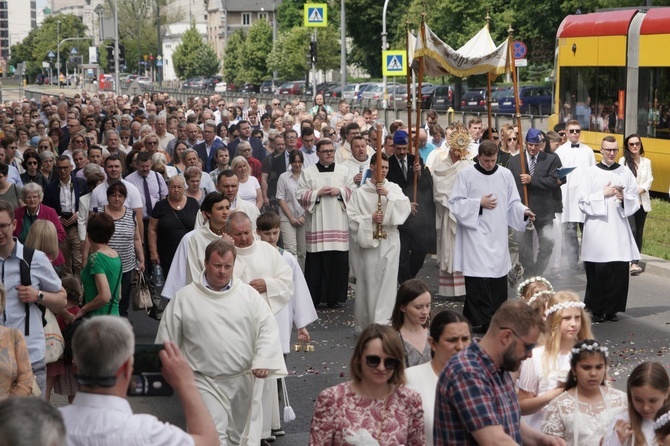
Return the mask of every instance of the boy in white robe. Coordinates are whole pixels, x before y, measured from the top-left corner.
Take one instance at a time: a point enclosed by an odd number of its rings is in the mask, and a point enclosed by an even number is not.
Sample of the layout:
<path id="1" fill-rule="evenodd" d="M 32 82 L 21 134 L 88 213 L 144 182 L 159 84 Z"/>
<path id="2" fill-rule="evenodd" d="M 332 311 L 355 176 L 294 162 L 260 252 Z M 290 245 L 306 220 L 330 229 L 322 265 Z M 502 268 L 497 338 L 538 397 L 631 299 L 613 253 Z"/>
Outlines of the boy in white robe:
<path id="1" fill-rule="evenodd" d="M 587 279 L 587 283 L 584 302 L 592 314 L 592 322 L 617 321 L 616 312 L 625 311 L 629 282 L 629 262 L 641 258 L 627 218 L 639 210 L 640 203 L 637 192 L 636 180 L 630 169 L 615 162 L 619 148 L 616 139 L 611 136 L 606 136 L 601 143 L 602 161 L 587 170 L 582 185 L 579 206 L 586 216 L 583 235 L 581 256 L 584 262 Z"/>
<path id="2" fill-rule="evenodd" d="M 257 233 L 262 241 L 267 243 L 279 251 L 282 257 L 292 269 L 294 291 L 287 306 L 274 315 L 280 330 L 280 340 L 284 356 L 290 352 L 290 345 L 291 333 L 293 325 L 298 329 L 298 340 L 302 342 L 310 342 L 310 336 L 306 326 L 318 319 L 305 279 L 296 257 L 292 254 L 277 246 L 280 234 L 280 219 L 278 215 L 272 212 L 268 212 L 261 215 L 257 220 Z M 271 407 L 264 405 L 262 438 L 268 438 L 268 434 L 274 436 L 281 431 L 281 423 L 279 413 L 278 397 L 275 386 L 275 391 L 271 393 L 272 401 Z"/>
<path id="3" fill-rule="evenodd" d="M 358 265 L 356 288 L 355 311 L 355 329 L 358 334 L 371 323 L 388 324 L 394 308 L 399 264 L 400 240 L 397 227 L 405 222 L 412 210 L 409 199 L 398 185 L 385 179 L 389 167 L 388 156 L 382 152 L 381 169 L 382 183 L 376 183 L 376 178 L 371 178 L 354 193 L 347 207 L 347 212 L 351 234 L 358 247 L 356 264 Z M 378 239 L 373 237 L 378 223 L 386 233 L 386 238 Z M 371 158 L 371 169 L 374 173 L 378 161 L 376 155 Z M 381 195 L 382 209 L 378 212 L 378 199 Z"/>
<path id="4" fill-rule="evenodd" d="M 508 245 L 508 225 L 519 231 L 526 229 L 526 219 L 533 221 L 535 215 L 521 202 L 511 171 L 496 165 L 498 148 L 495 142 L 487 139 L 479 145 L 478 163 L 459 172 L 452 190 L 449 206 L 458 223 L 454 256 L 454 270 L 462 272 L 465 277 L 466 295 L 463 313 L 473 325 L 473 330 L 480 332 L 486 331 L 493 315 L 507 298 L 507 282 L 506 277 L 511 267 Z"/>
<path id="5" fill-rule="evenodd" d="M 269 306 L 256 290 L 234 277 L 235 249 L 231 243 L 223 240 L 218 240 L 208 245 L 205 253 L 204 270 L 197 280 L 177 292 L 166 308 L 157 333 L 156 343 L 172 340 L 178 345 L 195 374 L 197 387 L 216 425 L 221 445 L 234 445 L 247 444 L 245 430 L 248 430 L 252 411 L 252 398 L 255 379 L 273 381 L 287 374 L 279 343 L 278 327 Z"/>

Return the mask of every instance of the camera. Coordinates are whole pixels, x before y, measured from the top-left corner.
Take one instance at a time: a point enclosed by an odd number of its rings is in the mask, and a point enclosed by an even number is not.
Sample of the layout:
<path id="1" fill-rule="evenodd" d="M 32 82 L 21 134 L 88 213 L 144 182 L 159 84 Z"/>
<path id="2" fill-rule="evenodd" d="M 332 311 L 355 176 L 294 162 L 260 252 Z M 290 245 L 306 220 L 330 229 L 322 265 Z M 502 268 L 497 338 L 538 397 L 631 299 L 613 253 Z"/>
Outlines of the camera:
<path id="1" fill-rule="evenodd" d="M 174 392 L 173 388 L 166 382 L 161 372 L 161 362 L 159 356 L 159 352 L 165 347 L 160 344 L 136 344 L 135 348 L 132 381 L 130 382 L 127 394 L 129 396 L 172 396 Z"/>

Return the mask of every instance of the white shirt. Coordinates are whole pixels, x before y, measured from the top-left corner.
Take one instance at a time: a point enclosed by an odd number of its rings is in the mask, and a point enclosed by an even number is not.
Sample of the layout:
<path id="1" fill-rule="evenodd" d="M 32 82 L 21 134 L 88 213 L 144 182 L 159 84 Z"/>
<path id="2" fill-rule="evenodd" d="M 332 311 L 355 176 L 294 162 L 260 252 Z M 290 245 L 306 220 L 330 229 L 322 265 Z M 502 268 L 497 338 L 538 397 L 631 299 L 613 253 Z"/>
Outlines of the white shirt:
<path id="1" fill-rule="evenodd" d="M 105 182 L 98 185 L 91 194 L 91 199 L 89 205 L 89 211 L 94 211 L 95 208 L 99 208 L 109 203 L 108 202 L 106 192 L 109 185 L 107 180 Z M 127 208 L 134 209 L 141 209 L 143 205 L 142 197 L 137 189 L 134 185 L 123 179 L 119 180 L 126 186 L 128 194 L 124 204 Z"/>
<path id="2" fill-rule="evenodd" d="M 74 212 L 75 208 L 75 201 L 74 184 L 71 178 L 67 185 L 60 181 L 60 189 L 59 187 L 60 195 L 60 203 L 62 212 Z"/>
<path id="3" fill-rule="evenodd" d="M 72 446 L 119 446 L 138 446 L 143 445 L 160 446 L 189 446 L 195 444 L 194 439 L 180 428 L 160 421 L 155 416 L 146 414 L 133 414 L 130 405 L 126 399 L 115 396 L 77 392 L 72 405 L 60 408 L 65 423 L 67 434 L 67 445 Z"/>

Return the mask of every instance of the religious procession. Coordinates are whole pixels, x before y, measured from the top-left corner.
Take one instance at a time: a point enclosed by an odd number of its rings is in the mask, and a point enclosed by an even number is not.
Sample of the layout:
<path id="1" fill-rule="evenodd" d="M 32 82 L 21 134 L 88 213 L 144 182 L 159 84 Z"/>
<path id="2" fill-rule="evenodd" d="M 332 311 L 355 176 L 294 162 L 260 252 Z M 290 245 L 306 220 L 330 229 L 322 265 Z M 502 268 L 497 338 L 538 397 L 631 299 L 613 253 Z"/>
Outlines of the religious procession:
<path id="1" fill-rule="evenodd" d="M 625 322 L 633 278 L 649 276 L 640 264 L 646 215 L 651 209 L 652 166 L 638 133 L 599 135 L 596 145 L 585 142 L 583 122 L 565 115 L 548 130 L 522 128 L 519 87 L 510 38 L 496 46 L 486 26 L 459 49 L 449 47 L 423 23 L 416 37 L 407 30 L 408 90 L 421 97 L 423 77 L 487 75 L 489 98 L 494 78 L 510 73 L 517 108 L 514 122 L 495 129 L 490 99 L 486 112 L 459 123 L 409 100 L 406 120 L 385 121 L 377 108 L 359 108 L 344 98 L 333 108 L 317 93 L 311 107 L 302 99 L 243 97 L 231 102 L 219 94 L 177 100 L 168 93 L 43 95 L 40 100 L 7 101 L 0 109 L 0 255 L 2 262 L 0 349 L 0 445 L 228 445 L 307 444 L 315 446 L 373 445 L 670 445 L 670 379 L 663 361 L 634 359 L 617 390 L 611 371 L 613 344 L 595 335 Z M 303 405 L 293 358 L 328 347 L 324 320 L 350 313 L 354 321 L 335 320 L 351 344 L 330 350 L 347 358 L 346 366 Z M 169 424 L 159 415 L 161 403 L 137 407 L 149 395 L 172 395 L 181 416 Z M 299 438 L 288 435 L 297 413 L 305 415 L 309 433 Z M 561 285 L 572 276 L 585 276 L 584 293 Z M 137 319 L 152 320 L 150 331 Z"/>

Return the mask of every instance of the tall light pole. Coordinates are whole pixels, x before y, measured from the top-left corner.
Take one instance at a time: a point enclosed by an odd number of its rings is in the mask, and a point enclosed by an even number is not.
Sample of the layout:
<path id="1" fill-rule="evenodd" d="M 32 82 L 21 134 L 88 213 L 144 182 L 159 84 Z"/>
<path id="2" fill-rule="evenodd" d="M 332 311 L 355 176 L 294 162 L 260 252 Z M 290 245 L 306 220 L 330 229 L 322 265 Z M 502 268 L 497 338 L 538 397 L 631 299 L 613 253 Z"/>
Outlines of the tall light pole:
<path id="1" fill-rule="evenodd" d="M 347 80 L 346 63 L 346 43 L 345 20 L 345 0 L 341 0 L 341 73 L 342 77 L 341 80 L 341 84 L 342 94 L 344 91 Z"/>
<path id="2" fill-rule="evenodd" d="M 58 44 L 57 53 L 57 72 L 56 76 L 57 80 L 57 84 L 60 88 L 60 43 L 60 20 L 58 20 L 57 23 L 57 40 Z M 50 82 L 52 81 L 51 79 Z"/>
<path id="3" fill-rule="evenodd" d="M 114 0 L 113 8 L 114 26 L 114 65 L 115 72 L 114 79 L 115 94 L 118 95 L 120 91 L 119 81 L 119 50 L 118 17 L 118 0 Z"/>
<path id="4" fill-rule="evenodd" d="M 273 53 L 276 49 L 277 31 L 277 4 L 276 0 L 273 0 Z M 274 89 L 276 85 L 278 74 L 277 70 L 273 70 L 273 77 L 272 88 L 274 94 Z"/>

